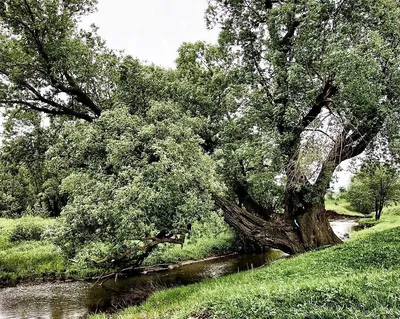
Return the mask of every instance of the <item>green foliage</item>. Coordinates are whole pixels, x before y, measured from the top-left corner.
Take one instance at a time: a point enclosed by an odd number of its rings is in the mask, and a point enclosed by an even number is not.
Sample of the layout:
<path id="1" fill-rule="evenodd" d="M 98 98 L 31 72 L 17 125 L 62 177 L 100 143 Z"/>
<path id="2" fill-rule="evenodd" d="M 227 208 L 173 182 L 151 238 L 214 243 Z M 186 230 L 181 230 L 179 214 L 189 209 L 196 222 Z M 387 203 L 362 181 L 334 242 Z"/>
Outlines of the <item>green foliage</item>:
<path id="1" fill-rule="evenodd" d="M 63 273 L 70 277 L 77 278 L 83 278 L 98 275 L 104 271 L 94 265 L 90 260 L 103 257 L 113 252 L 113 247 L 103 242 L 93 242 L 83 247 L 73 259 L 66 260 L 61 249 L 47 240 L 49 232 L 45 232 L 39 241 L 32 238 L 28 241 L 11 241 L 12 235 L 20 225 L 33 225 L 42 229 L 50 229 L 55 223 L 54 219 L 26 216 L 19 219 L 0 219 L 0 285 L 9 281 L 31 281 L 41 280 L 44 272 L 59 275 Z M 193 259 L 200 259 L 234 251 L 236 242 L 233 234 L 217 215 L 213 215 L 210 219 L 201 223 L 195 223 L 190 239 L 186 240 L 183 248 L 176 246 L 160 246 L 145 263 L 148 267 L 158 263 L 173 263 Z"/>
<path id="2" fill-rule="evenodd" d="M 347 192 L 346 198 L 352 206 L 362 213 L 367 214 L 375 210 L 376 218 L 379 219 L 383 207 L 392 201 L 397 201 L 397 199 L 400 194 L 400 183 L 398 171 L 394 166 L 387 164 L 373 163 L 363 166 L 360 172 L 354 177 L 350 186 Z"/>
<path id="3" fill-rule="evenodd" d="M 0 26 L 2 31 L 0 37 L 0 69 L 3 80 L 0 86 L 0 100 L 9 110 L 18 109 L 31 109 L 41 111 L 53 115 L 68 115 L 90 120 L 100 115 L 101 110 L 99 105 L 104 108 L 111 104 L 111 93 L 114 87 L 115 79 L 114 73 L 118 60 L 114 53 L 106 48 L 104 43 L 96 33 L 98 29 L 93 25 L 90 30 L 80 30 L 77 26 L 82 16 L 94 12 L 97 1 L 93 0 L 69 0 L 65 1 L 31 0 L 3 0 L 0 7 Z"/>
<path id="4" fill-rule="evenodd" d="M 392 209 L 386 212 L 378 226 L 359 232 L 349 241 L 340 246 L 305 254 L 286 260 L 280 260 L 267 267 L 197 284 L 156 293 L 140 307 L 132 307 L 117 316 L 119 318 L 187 318 L 191 317 L 228 318 L 318 318 L 398 318 L 400 311 L 396 296 L 400 293 L 399 286 L 400 253 L 398 248 L 400 220 L 396 210 Z M 100 315 L 94 318 L 105 318 Z"/>
<path id="5" fill-rule="evenodd" d="M 216 235 L 212 237 L 202 236 L 198 238 L 189 239 L 182 247 L 178 246 L 166 246 L 162 247 L 151 255 L 145 262 L 144 265 L 165 264 L 177 263 L 189 260 L 198 260 L 210 257 L 214 257 L 236 252 L 236 242 L 233 234 L 231 231 Z"/>
<path id="6" fill-rule="evenodd" d="M 140 263 L 160 240 L 182 243 L 194 222 L 205 219 L 213 210 L 212 193 L 223 193 L 247 209 L 258 207 L 266 211 L 280 212 L 321 202 L 334 170 L 339 163 L 362 153 L 393 118 L 398 117 L 397 105 L 400 98 L 400 6 L 397 0 L 357 0 L 340 4 L 336 1 L 283 1 L 267 7 L 263 1 L 210 0 L 207 19 L 210 24 L 220 24 L 221 32 L 218 45 L 208 45 L 200 42 L 183 44 L 179 51 L 176 70 L 164 70 L 153 65 L 143 65 L 131 57 L 119 55 L 107 48 L 94 25 L 88 30 L 79 30 L 79 19 L 95 10 L 96 0 L 4 0 L 0 7 L 0 104 L 6 107 L 10 132 L 0 165 L 0 214 L 13 216 L 31 212 L 56 216 L 63 209 L 62 218 L 50 233 L 68 256 L 85 253 L 87 245 L 105 245 L 108 253 L 122 254 L 128 250 L 130 261 Z M 49 131 L 43 130 L 32 110 L 49 114 L 52 125 Z M 34 130 L 13 130 L 12 125 L 16 122 Z M 33 161 L 28 160 L 37 152 L 39 156 Z"/>
<path id="7" fill-rule="evenodd" d="M 156 103 L 142 116 L 131 116 L 126 108 L 119 108 L 103 113 L 100 119 L 93 124 L 79 123 L 69 126 L 66 140 L 53 148 L 53 161 L 63 166 L 65 156 L 70 156 L 70 164 L 77 169 L 63 181 L 62 190 L 69 194 L 70 199 L 63 211 L 62 217 L 54 230 L 56 240 L 69 254 L 73 254 L 90 242 L 102 242 L 110 244 L 114 253 L 123 252 L 127 249 L 140 245 L 162 233 L 166 236 L 180 238 L 190 231 L 188 226 L 195 220 L 201 220 L 209 215 L 213 208 L 210 191 L 217 187 L 214 165 L 209 156 L 205 155 L 199 146 L 201 141 L 194 131 L 204 125 L 201 120 L 182 114 L 176 105 Z M 142 254 L 139 249 L 130 255 L 133 260 Z"/>
<path id="8" fill-rule="evenodd" d="M 368 214 L 375 210 L 375 203 L 370 190 L 367 184 L 362 179 L 358 178 L 354 178 L 350 186 L 346 195 L 347 201 L 358 211 L 364 214 Z"/>
<path id="9" fill-rule="evenodd" d="M 32 229 L 36 230 L 38 228 L 45 229 L 55 222 L 53 220 L 27 216 L 20 219 L 4 219 L 0 218 L 0 285 L 9 281 L 36 279 L 41 279 L 42 272 L 50 272 L 58 274 L 65 271 L 66 265 L 65 260 L 62 255 L 60 248 L 46 241 L 38 240 L 31 237 L 32 233 Z M 11 237 L 16 233 L 18 241 L 11 241 Z M 23 228 L 23 233 L 19 232 Z M 27 239 L 28 241 L 19 239 Z"/>
<path id="10" fill-rule="evenodd" d="M 19 220 L 12 231 L 10 235 L 10 242 L 27 241 L 33 240 L 40 241 L 41 237 L 46 229 L 46 225 L 40 220 L 31 218 L 23 218 Z"/>
<path id="11" fill-rule="evenodd" d="M 65 203 L 65 198 L 60 196 L 59 187 L 63 175 L 59 168 L 55 169 L 48 166 L 48 162 L 46 157 L 46 153 L 51 145 L 57 140 L 58 123 L 54 121 L 46 128 L 40 126 L 40 114 L 29 112 L 18 112 L 13 116 L 9 115 L 4 124 L 5 131 L 0 152 L 0 197 L 2 200 L 0 206 L 0 216 L 7 217 L 18 217 L 28 214 L 44 216 L 58 216 L 62 207 Z"/>
<path id="12" fill-rule="evenodd" d="M 192 226 L 190 237 L 185 242 L 183 246 L 173 246 L 165 245 L 160 247 L 152 253 L 150 257 L 145 261 L 145 265 L 159 264 L 164 263 L 176 263 L 187 260 L 197 260 L 209 257 L 217 256 L 229 253 L 236 252 L 237 248 L 237 240 L 234 232 L 224 223 L 222 218 L 216 214 L 213 214 L 201 222 L 195 222 Z"/>
<path id="13" fill-rule="evenodd" d="M 365 228 L 369 228 L 375 226 L 380 222 L 375 219 L 376 218 L 367 218 L 363 219 L 360 219 L 359 224 L 360 227 Z"/>
<path id="14" fill-rule="evenodd" d="M 398 40 L 400 36 L 399 29 L 400 7 L 398 1 L 354 1 L 340 4 L 336 1 L 286 1 L 267 6 L 265 1 L 239 1 L 211 0 L 207 13 L 208 26 L 218 25 L 222 30 L 219 39 L 220 49 L 228 54 L 235 67 L 244 71 L 244 80 L 250 88 L 243 96 L 247 103 L 241 104 L 231 118 L 232 126 L 238 125 L 240 129 L 222 131 L 221 140 L 234 141 L 236 150 L 243 150 L 244 156 L 240 153 L 232 156 L 235 160 L 227 161 L 234 150 L 230 150 L 222 155 L 229 178 L 244 186 L 251 197 L 261 202 L 271 194 L 280 193 L 273 183 L 277 176 L 284 176 L 282 183 L 294 189 L 310 190 L 310 198 L 315 199 L 325 192 L 334 170 L 340 162 L 360 154 L 376 137 L 386 122 L 398 117 L 397 102 L 400 93 L 399 50 Z M 248 138 L 249 128 L 253 130 L 253 138 Z M 247 120 L 252 126 L 243 126 Z M 310 188 L 309 181 L 314 185 Z"/>

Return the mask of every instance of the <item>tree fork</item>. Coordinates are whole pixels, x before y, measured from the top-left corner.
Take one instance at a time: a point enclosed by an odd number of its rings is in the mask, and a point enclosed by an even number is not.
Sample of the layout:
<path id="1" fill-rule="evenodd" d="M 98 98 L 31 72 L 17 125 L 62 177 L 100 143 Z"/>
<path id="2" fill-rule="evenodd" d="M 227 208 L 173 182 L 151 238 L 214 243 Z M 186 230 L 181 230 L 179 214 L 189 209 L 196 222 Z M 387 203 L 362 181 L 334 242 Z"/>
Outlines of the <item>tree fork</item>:
<path id="1" fill-rule="evenodd" d="M 320 247 L 332 246 L 342 242 L 334 233 L 329 224 L 323 204 L 315 204 L 303 211 L 295 215 L 286 212 L 281 214 L 274 214 L 271 218 L 267 220 L 260 216 L 248 211 L 229 201 L 219 196 L 213 195 L 215 205 L 222 210 L 225 221 L 232 227 L 237 230 L 254 250 L 264 251 L 270 248 L 279 249 L 287 253 L 293 254 L 302 253 Z"/>

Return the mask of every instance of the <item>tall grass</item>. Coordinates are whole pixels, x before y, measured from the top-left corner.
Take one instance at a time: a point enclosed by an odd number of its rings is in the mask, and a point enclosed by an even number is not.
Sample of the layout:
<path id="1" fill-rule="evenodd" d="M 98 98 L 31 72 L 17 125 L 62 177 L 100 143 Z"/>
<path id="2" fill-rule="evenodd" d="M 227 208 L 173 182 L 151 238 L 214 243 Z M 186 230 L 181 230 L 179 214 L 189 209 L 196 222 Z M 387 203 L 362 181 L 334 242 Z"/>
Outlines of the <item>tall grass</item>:
<path id="1" fill-rule="evenodd" d="M 34 240 L 25 240 L 30 238 L 33 229 L 35 233 L 35 237 L 37 240 L 37 229 L 44 229 L 53 222 L 51 219 L 45 219 L 38 217 L 32 217 L 29 216 L 18 219 L 0 219 L 0 283 L 5 283 L 9 281 L 28 279 L 39 277 L 46 272 L 50 272 L 58 274 L 65 270 L 65 262 L 58 247 L 46 241 Z"/>
<path id="2" fill-rule="evenodd" d="M 210 237 L 203 236 L 192 240 L 188 240 L 182 247 L 177 245 L 171 246 L 171 245 L 163 247 L 158 251 L 156 252 L 145 261 L 145 265 L 165 264 L 177 263 L 188 260 L 197 260 L 209 257 L 222 255 L 234 252 L 235 251 L 235 247 L 234 243 L 235 241 L 233 232 L 229 231 Z"/>
<path id="3" fill-rule="evenodd" d="M 60 248 L 40 236 L 46 228 L 54 223 L 55 219 L 28 216 L 17 219 L 10 219 L 0 218 L 0 286 L 22 281 L 42 279 L 43 274 L 51 274 L 57 276 L 65 273 L 69 277 L 77 278 L 92 277 L 105 271 L 97 268 L 93 264 L 86 261 L 80 262 L 66 260 Z M 145 265 L 149 266 L 161 263 L 176 263 L 187 260 L 193 260 L 230 253 L 235 249 L 235 237 L 233 232 L 223 223 L 221 218 L 217 216 L 201 224 L 197 222 L 193 228 L 193 234 L 185 243 L 183 247 L 175 245 L 166 245 L 159 248 L 146 260 Z"/>

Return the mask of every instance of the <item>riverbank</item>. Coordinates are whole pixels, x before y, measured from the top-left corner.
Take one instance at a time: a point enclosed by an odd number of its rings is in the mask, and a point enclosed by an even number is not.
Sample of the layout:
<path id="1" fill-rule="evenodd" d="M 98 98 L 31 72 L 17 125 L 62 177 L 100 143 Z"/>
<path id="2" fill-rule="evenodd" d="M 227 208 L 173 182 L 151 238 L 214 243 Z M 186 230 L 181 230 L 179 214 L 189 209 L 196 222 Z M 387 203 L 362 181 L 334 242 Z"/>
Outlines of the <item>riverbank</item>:
<path id="1" fill-rule="evenodd" d="M 326 210 L 328 213 L 328 218 L 337 220 L 340 219 L 356 219 L 367 218 L 371 216 L 372 215 L 365 215 L 355 211 L 354 210 L 349 203 L 342 199 L 338 199 L 334 200 L 326 198 L 325 202 L 325 206 Z"/>
<path id="2" fill-rule="evenodd" d="M 81 260 L 69 260 L 64 257 L 60 248 L 45 240 L 41 239 L 41 235 L 46 228 L 55 223 L 54 219 L 27 216 L 19 219 L 12 219 L 0 218 L 0 287 L 7 287 L 19 284 L 34 284 L 44 282 L 53 282 L 57 281 L 90 279 L 101 274 L 104 270 L 99 269 L 88 263 Z M 178 264 L 190 260 L 198 261 L 206 258 L 222 256 L 231 253 L 235 253 L 240 245 L 236 240 L 234 233 L 226 226 L 218 216 L 203 225 L 195 225 L 192 236 L 185 243 L 183 247 L 176 245 L 165 245 L 158 248 L 145 262 L 143 266 L 148 267 L 159 264 L 170 265 Z M 331 212 L 330 218 L 336 220 L 358 217 L 362 216 L 348 210 L 342 211 L 342 207 L 328 202 L 329 207 L 341 212 L 337 214 Z"/>
<path id="3" fill-rule="evenodd" d="M 22 282 L 35 282 L 42 281 L 47 277 L 57 277 L 62 275 L 66 270 L 66 263 L 58 247 L 46 241 L 39 240 L 41 231 L 52 224 L 54 220 L 37 217 L 26 217 L 19 219 L 12 219 L 0 218 L 0 287 L 12 286 Z"/>
<path id="4" fill-rule="evenodd" d="M 45 282 L 50 282 L 76 280 L 88 280 L 101 274 L 104 270 L 96 268 L 91 264 L 65 258 L 60 248 L 48 241 L 40 238 L 45 229 L 55 223 L 54 219 L 27 216 L 17 219 L 0 218 L 0 287 L 7 287 L 19 284 L 35 284 Z M 185 243 L 184 247 L 168 245 L 162 246 L 147 259 L 144 266 L 149 267 L 159 264 L 178 264 L 184 261 L 201 259 L 225 255 L 235 252 L 236 243 L 235 234 L 225 226 L 214 226 L 219 221 L 214 221 L 213 226 L 201 225 L 195 225 L 193 235 Z M 213 228 L 212 234 L 207 233 L 207 228 Z"/>
<path id="5" fill-rule="evenodd" d="M 290 259 L 276 261 L 271 266 L 193 285 L 156 293 L 140 307 L 132 307 L 117 316 L 122 319 L 153 318 L 246 318 L 250 319 L 267 318 L 281 319 L 298 318 L 400 318 L 400 251 L 398 247 L 400 240 L 400 208 L 391 208 L 384 212 L 381 222 L 371 228 L 358 232 L 347 242 L 342 245 L 304 254 Z M 103 314 L 92 318 L 106 318 Z"/>

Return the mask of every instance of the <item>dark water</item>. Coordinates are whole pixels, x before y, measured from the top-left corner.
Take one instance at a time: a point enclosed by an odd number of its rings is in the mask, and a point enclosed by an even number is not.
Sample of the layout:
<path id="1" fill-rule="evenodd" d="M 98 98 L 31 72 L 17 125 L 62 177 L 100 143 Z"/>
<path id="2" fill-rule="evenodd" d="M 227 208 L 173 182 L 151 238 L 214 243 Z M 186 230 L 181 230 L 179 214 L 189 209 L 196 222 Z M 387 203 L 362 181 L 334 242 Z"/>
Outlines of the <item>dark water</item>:
<path id="1" fill-rule="evenodd" d="M 59 319 L 85 318 L 89 314 L 120 309 L 131 304 L 136 304 L 143 300 L 152 292 L 169 287 L 179 286 L 198 282 L 207 278 L 214 278 L 258 267 L 282 257 L 284 253 L 274 250 L 261 254 L 253 254 L 237 255 L 186 265 L 170 270 L 127 278 L 121 278 L 116 281 L 110 280 L 105 283 L 103 287 L 85 282 L 61 283 L 52 283 L 33 286 L 24 286 L 2 289 L 0 291 L 0 319 L 22 318 Z"/>
<path id="2" fill-rule="evenodd" d="M 262 266 L 285 256 L 281 251 L 272 250 L 263 254 L 248 254 L 225 257 L 182 266 L 171 270 L 128 278 L 120 278 L 116 281 L 110 280 L 101 286 L 85 282 L 61 283 L 53 283 L 31 286 L 24 286 L 2 289 L 0 291 L 0 319 L 66 319 L 85 318 L 90 314 L 94 313 L 115 311 L 132 304 L 138 304 L 154 291 L 167 288 L 195 283 L 208 278 L 214 278 Z M 353 221 L 337 221 L 331 223 L 332 227 L 337 235 L 343 239 L 347 239 L 357 223 Z"/>

